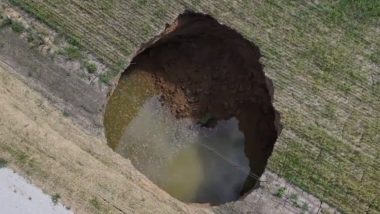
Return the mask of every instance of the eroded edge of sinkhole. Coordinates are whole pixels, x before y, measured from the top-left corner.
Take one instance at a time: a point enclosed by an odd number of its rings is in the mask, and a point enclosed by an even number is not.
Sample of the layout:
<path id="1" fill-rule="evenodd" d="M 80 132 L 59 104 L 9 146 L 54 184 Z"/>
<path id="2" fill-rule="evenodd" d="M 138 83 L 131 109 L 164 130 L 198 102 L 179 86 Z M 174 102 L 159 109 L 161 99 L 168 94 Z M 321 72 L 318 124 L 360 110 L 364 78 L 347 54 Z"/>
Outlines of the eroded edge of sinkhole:
<path id="1" fill-rule="evenodd" d="M 281 131 L 280 115 L 272 105 L 274 88 L 271 80 L 265 76 L 262 65 L 259 61 L 261 56 L 259 48 L 234 30 L 220 23 L 215 19 L 208 15 L 189 11 L 185 11 L 157 37 L 142 46 L 133 59 L 129 67 L 123 72 L 120 79 L 127 78 L 132 72 L 143 71 L 150 75 L 154 89 L 160 93 L 162 103 L 168 107 L 177 118 L 190 118 L 208 127 L 213 127 L 214 121 L 227 120 L 235 116 L 239 122 L 239 127 L 245 137 L 245 153 L 249 160 L 252 177 L 248 177 L 239 195 L 243 196 L 252 191 L 257 184 L 259 178 L 264 171 L 268 160 L 273 150 L 276 141 Z M 112 94 L 106 108 L 104 119 L 105 132 L 108 144 L 114 149 L 120 140 L 127 121 L 116 121 L 122 119 L 110 107 L 114 94 Z M 111 128 L 115 122 L 123 124 L 117 129 Z"/>

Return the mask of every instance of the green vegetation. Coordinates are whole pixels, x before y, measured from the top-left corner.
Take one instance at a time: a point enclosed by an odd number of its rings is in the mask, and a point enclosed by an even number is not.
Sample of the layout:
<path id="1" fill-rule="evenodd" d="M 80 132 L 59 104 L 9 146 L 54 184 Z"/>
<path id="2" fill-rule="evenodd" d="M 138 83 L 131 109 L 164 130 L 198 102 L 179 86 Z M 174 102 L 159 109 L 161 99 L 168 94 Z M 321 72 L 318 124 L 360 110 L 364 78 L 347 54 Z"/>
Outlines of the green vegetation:
<path id="1" fill-rule="evenodd" d="M 92 205 L 96 210 L 100 210 L 101 206 L 99 202 L 96 198 L 94 198 L 90 200 L 91 207 Z"/>
<path id="2" fill-rule="evenodd" d="M 116 65 L 111 66 L 111 67 L 108 71 L 103 74 L 100 75 L 99 80 L 104 83 L 107 84 L 109 84 L 115 76 L 119 74 L 123 71 L 124 71 L 125 65 L 126 64 L 121 61 L 120 61 L 115 64 Z"/>
<path id="3" fill-rule="evenodd" d="M 281 189 L 280 187 L 274 195 L 277 197 L 282 198 L 284 197 L 286 192 L 286 188 L 285 187 L 281 187 Z"/>
<path id="4" fill-rule="evenodd" d="M 323 116 L 327 117 L 325 118 L 334 119 L 335 117 L 336 111 L 335 107 L 331 104 L 327 104 L 329 105 L 326 105 L 324 110 L 321 111 L 323 112 L 321 112 Z"/>
<path id="5" fill-rule="evenodd" d="M 68 42 L 74 47 L 70 52 L 73 58 L 80 57 L 81 53 L 78 47 L 88 50 L 112 69 L 100 77 L 100 81 L 108 83 L 126 67 L 136 49 L 159 33 L 162 28 L 186 8 L 206 12 L 235 29 L 245 37 L 259 46 L 263 56 L 262 61 L 265 66 L 265 73 L 274 80 L 276 107 L 281 113 L 284 129 L 268 165 L 269 169 L 342 211 L 346 213 L 380 213 L 378 200 L 380 196 L 377 190 L 380 182 L 380 171 L 376 170 L 380 163 L 378 159 L 380 152 L 380 85 L 379 78 L 380 40 L 378 35 L 380 23 L 380 0 L 296 1 L 259 0 L 247 1 L 208 1 L 188 0 L 170 1 L 164 0 L 149 4 L 144 0 L 129 1 L 113 0 L 113 5 L 107 0 L 84 1 L 78 0 L 48 0 L 42 1 L 10 0 L 32 14 L 75 41 Z M 139 19 L 129 14 L 139 13 Z"/>
<path id="6" fill-rule="evenodd" d="M 309 210 L 309 206 L 305 201 L 302 205 L 301 209 L 303 213 L 305 213 Z"/>
<path id="7" fill-rule="evenodd" d="M 25 31 L 25 28 L 23 24 L 19 22 L 15 21 L 11 21 L 11 24 L 10 25 L 12 30 L 17 33 L 21 33 Z"/>
<path id="8" fill-rule="evenodd" d="M 361 1 L 353 0 L 341 0 L 336 2 L 333 6 L 334 6 L 331 11 L 331 17 L 333 20 L 342 24 L 348 24 L 349 21 L 353 21 L 360 23 L 365 23 L 369 22 L 374 21 L 380 16 L 380 2 L 376 0 L 359 0 Z"/>
<path id="9" fill-rule="evenodd" d="M 11 25 L 12 21 L 8 18 L 5 18 L 1 20 L 0 25 L 0 29 L 1 29 L 7 26 Z M 2 16 L 1 18 L 3 18 Z"/>
<path id="10" fill-rule="evenodd" d="M 35 32 L 29 31 L 27 36 L 27 40 L 31 45 L 33 47 L 38 47 L 44 44 L 44 40 L 43 39 L 39 34 Z"/>
<path id="11" fill-rule="evenodd" d="M 81 44 L 78 39 L 72 37 L 68 37 L 67 40 L 67 42 L 73 46 L 78 47 L 82 46 L 81 45 Z"/>
<path id="12" fill-rule="evenodd" d="M 8 163 L 5 159 L 1 158 L 0 159 L 0 169 L 6 167 Z"/>
<path id="13" fill-rule="evenodd" d="M 61 197 L 59 194 L 53 194 L 55 195 L 51 196 L 51 199 L 54 205 L 57 205 Z"/>
<path id="14" fill-rule="evenodd" d="M 0 29 L 11 26 L 9 27 L 15 32 L 19 34 L 25 32 L 26 32 L 26 38 L 28 42 L 29 44 L 30 42 L 31 47 L 38 47 L 44 44 L 44 41 L 41 35 L 35 29 L 29 28 L 25 28 L 25 27 L 21 22 L 15 21 L 9 18 L 5 18 L 0 16 Z"/>
<path id="15" fill-rule="evenodd" d="M 66 47 L 64 50 L 67 57 L 72 60 L 78 60 L 82 58 L 82 54 L 80 50 L 78 50 L 80 49 L 74 46 L 68 46 L 70 47 Z"/>
<path id="16" fill-rule="evenodd" d="M 95 73 L 97 71 L 97 67 L 95 63 L 92 63 L 87 61 L 86 63 L 85 61 L 85 66 L 86 70 L 90 73 Z"/>
<path id="17" fill-rule="evenodd" d="M 105 73 L 100 75 L 99 79 L 102 83 L 109 84 L 113 77 L 113 75 L 111 75 L 107 72 Z"/>
<path id="18" fill-rule="evenodd" d="M 294 207 L 301 208 L 300 201 L 299 203 L 298 195 L 293 193 L 294 194 L 291 194 L 289 198 L 291 202 Z"/>
<path id="19" fill-rule="evenodd" d="M 17 160 L 21 163 L 25 164 L 27 162 L 28 156 L 27 154 L 23 153 L 19 152 L 21 153 L 16 153 L 16 156 L 15 156 Z"/>
<path id="20" fill-rule="evenodd" d="M 370 55 L 369 59 L 374 63 L 378 65 L 380 65 L 380 50 L 378 49 L 376 50 Z"/>
<path id="21" fill-rule="evenodd" d="M 66 111 L 62 111 L 64 112 L 62 113 L 64 117 L 69 117 L 70 115 L 70 113 L 69 112 L 65 110 Z"/>

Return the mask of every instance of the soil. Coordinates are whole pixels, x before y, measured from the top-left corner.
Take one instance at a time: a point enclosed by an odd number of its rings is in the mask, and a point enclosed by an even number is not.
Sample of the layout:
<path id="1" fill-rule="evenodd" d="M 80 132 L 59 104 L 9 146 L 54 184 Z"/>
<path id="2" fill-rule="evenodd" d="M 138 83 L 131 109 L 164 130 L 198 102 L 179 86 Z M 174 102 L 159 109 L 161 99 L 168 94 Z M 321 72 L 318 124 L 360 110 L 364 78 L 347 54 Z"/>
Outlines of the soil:
<path id="1" fill-rule="evenodd" d="M 101 88 L 86 82 L 80 77 L 79 71 L 71 67 L 64 68 L 58 65 L 51 59 L 42 55 L 38 50 L 30 48 L 30 45 L 24 40 L 17 37 L 19 36 L 9 29 L 4 29 L 0 31 L 0 38 L 6 40 L 0 47 L 0 61 L 5 63 L 14 68 L 22 79 L 32 88 L 45 96 L 67 115 L 72 116 L 76 118 L 76 122 L 88 130 L 90 130 L 100 136 L 103 136 L 102 121 L 102 114 L 106 100 L 106 92 L 101 90 Z"/>
<path id="2" fill-rule="evenodd" d="M 155 40 L 151 42 L 150 46 L 143 50 L 135 57 L 130 66 L 123 75 L 127 75 L 135 71 L 143 71 L 149 73 L 153 77 L 157 91 L 161 92 L 161 99 L 163 104 L 168 106 L 175 115 L 179 118 L 189 117 L 206 126 L 213 126 L 213 121 L 228 119 L 235 116 L 239 121 L 239 127 L 246 137 L 245 152 L 250 161 L 251 172 L 259 177 L 264 171 L 267 162 L 280 131 L 279 115 L 272 105 L 273 86 L 270 80 L 266 78 L 259 60 L 261 56 L 259 48 L 245 39 L 241 35 L 229 28 L 220 24 L 210 16 L 191 13 L 184 13 Z M 249 177 L 241 194 L 248 192 L 255 186 L 257 179 Z"/>

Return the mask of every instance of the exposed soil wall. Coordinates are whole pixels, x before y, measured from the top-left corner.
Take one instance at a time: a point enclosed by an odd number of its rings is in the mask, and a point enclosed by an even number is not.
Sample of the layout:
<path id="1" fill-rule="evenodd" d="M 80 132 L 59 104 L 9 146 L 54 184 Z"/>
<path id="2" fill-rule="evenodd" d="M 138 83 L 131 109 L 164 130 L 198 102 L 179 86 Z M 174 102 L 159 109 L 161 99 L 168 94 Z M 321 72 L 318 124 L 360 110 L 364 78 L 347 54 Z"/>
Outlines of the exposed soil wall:
<path id="1" fill-rule="evenodd" d="M 272 99 L 273 87 L 270 80 L 266 78 L 259 60 L 261 56 L 259 48 L 245 39 L 239 34 L 233 30 L 220 24 L 210 16 L 186 12 L 178 17 L 174 24 L 167 27 L 160 37 L 149 47 L 142 51 L 135 57 L 130 66 L 123 75 L 127 75 L 135 71 L 145 71 L 152 75 L 157 90 L 162 94 L 161 99 L 164 105 L 167 105 L 178 118 L 190 117 L 207 126 L 213 126 L 214 121 L 236 117 L 239 121 L 239 127 L 246 137 L 245 152 L 250 161 L 251 173 L 259 177 L 264 171 L 267 162 L 280 131 L 279 116 L 272 105 Z M 252 176 L 247 179 L 242 195 L 255 187 L 257 179 Z"/>

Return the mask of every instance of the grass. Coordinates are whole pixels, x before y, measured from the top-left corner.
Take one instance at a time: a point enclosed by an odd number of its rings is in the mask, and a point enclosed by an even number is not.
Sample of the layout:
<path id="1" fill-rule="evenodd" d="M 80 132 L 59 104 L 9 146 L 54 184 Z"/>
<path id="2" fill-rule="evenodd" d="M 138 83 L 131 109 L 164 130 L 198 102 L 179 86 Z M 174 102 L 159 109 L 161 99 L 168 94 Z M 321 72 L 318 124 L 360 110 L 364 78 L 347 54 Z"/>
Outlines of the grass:
<path id="1" fill-rule="evenodd" d="M 59 194 L 55 194 L 51 196 L 51 199 L 54 205 L 57 205 L 61 197 Z"/>
<path id="2" fill-rule="evenodd" d="M 104 73 L 100 75 L 99 80 L 104 83 L 106 84 L 110 84 L 110 83 L 114 78 L 115 76 L 119 74 L 123 71 L 124 71 L 125 63 L 124 63 L 121 61 L 119 61 L 119 62 L 112 66 L 111 67 L 109 70 Z"/>
<path id="3" fill-rule="evenodd" d="M 11 26 L 9 27 L 15 32 L 19 34 L 25 32 L 26 32 L 26 36 L 28 43 L 30 43 L 32 48 L 34 47 L 38 47 L 44 44 L 44 41 L 42 37 L 39 32 L 38 33 L 35 29 L 29 28 L 25 28 L 24 24 L 23 24 L 20 22 L 13 20 L 9 18 L 5 18 L 3 17 L 0 22 L 0 29 Z M 0 16 L 1 18 L 1 14 Z"/>
<path id="4" fill-rule="evenodd" d="M 309 205 L 305 202 L 304 202 L 301 207 L 302 212 L 305 213 L 309 210 Z"/>
<path id="5" fill-rule="evenodd" d="M 68 111 L 64 110 L 62 114 L 64 117 L 69 117 L 70 115 L 70 113 Z"/>
<path id="6" fill-rule="evenodd" d="M 0 23 L 0 29 L 1 29 L 7 26 L 11 25 L 12 22 L 11 19 L 7 18 L 4 18 Z"/>
<path id="7" fill-rule="evenodd" d="M 335 4 L 331 13 L 332 18 L 337 22 L 347 22 L 353 20 L 359 23 L 366 23 L 370 21 L 373 21 L 380 16 L 380 2 L 376 0 L 363 0 L 359 1 L 353 0 L 340 0 Z"/>
<path id="8" fill-rule="evenodd" d="M 336 113 L 336 108 L 331 104 L 326 105 L 324 108 L 325 109 L 321 111 L 322 115 L 326 117 L 327 118 L 331 119 L 335 119 Z"/>
<path id="9" fill-rule="evenodd" d="M 12 21 L 10 25 L 12 30 L 17 33 L 21 33 L 25 31 L 25 28 L 23 24 L 19 22 L 15 21 Z"/>
<path id="10" fill-rule="evenodd" d="M 286 188 L 285 187 L 281 187 L 281 189 L 280 187 L 274 195 L 277 197 L 282 198 L 284 197 L 286 192 Z"/>
<path id="11" fill-rule="evenodd" d="M 44 40 L 43 40 L 42 36 L 35 32 L 30 31 L 27 35 L 27 40 L 29 44 L 30 42 L 31 46 L 32 47 L 38 47 L 44 44 Z"/>
<path id="12" fill-rule="evenodd" d="M 111 81 L 113 77 L 113 75 L 112 75 L 108 72 L 105 73 L 100 75 L 99 78 L 100 81 L 105 84 L 110 84 Z"/>
<path id="13" fill-rule="evenodd" d="M 380 176 L 375 167 L 379 165 L 380 119 L 380 90 L 379 75 L 380 43 L 378 36 L 380 13 L 380 0 L 296 1 L 257 0 L 249 1 L 204 1 L 184 0 L 174 1 L 161 0 L 151 4 L 144 0 L 129 1 L 113 0 L 113 5 L 105 0 L 83 1 L 79 0 L 45 1 L 11 0 L 15 4 L 30 12 L 53 28 L 73 39 L 69 45 L 91 52 L 112 69 L 100 77 L 100 81 L 108 83 L 117 75 L 125 69 L 127 63 L 141 44 L 150 40 L 178 15 L 187 8 L 208 13 L 233 28 L 261 48 L 266 74 L 274 80 L 276 107 L 282 114 L 282 119 L 285 128 L 279 140 L 268 165 L 269 169 L 334 206 L 344 213 L 380 213 L 376 198 L 380 198 L 377 188 Z M 81 56 L 78 48 L 74 48 L 71 52 L 73 58 Z M 129 14 L 139 14 L 138 20 Z"/>
<path id="14" fill-rule="evenodd" d="M 96 210 L 100 210 L 101 208 L 101 206 L 99 202 L 96 198 L 94 198 L 90 200 L 91 207 L 92 205 Z"/>
<path id="15" fill-rule="evenodd" d="M 0 159 L 0 169 L 6 167 L 8 163 L 5 159 L 1 158 Z"/>
<path id="16" fill-rule="evenodd" d="M 95 73 L 98 69 L 96 64 L 87 60 L 85 54 L 83 54 L 81 49 L 82 47 L 79 39 L 72 37 L 67 37 L 61 34 L 57 36 L 64 39 L 69 45 L 63 48 L 59 48 L 55 53 L 57 54 L 66 56 L 70 60 L 77 60 L 81 63 L 85 70 L 89 73 Z M 5 27 L 10 26 L 14 32 L 19 33 L 26 32 L 26 38 L 32 49 L 33 48 L 38 47 L 44 44 L 45 42 L 42 36 L 48 34 L 41 29 L 36 30 L 36 28 L 28 28 L 26 29 L 22 23 L 9 18 L 5 18 L 1 13 L 0 15 L 0 29 Z M 113 77 L 106 77 L 110 79 Z M 109 80 L 106 81 L 109 82 Z"/>
<path id="17" fill-rule="evenodd" d="M 97 67 L 95 63 L 92 63 L 87 61 L 86 63 L 85 61 L 85 65 L 84 63 L 86 70 L 90 73 L 95 73 L 97 71 Z"/>
<path id="18" fill-rule="evenodd" d="M 74 60 L 78 60 L 82 58 L 82 54 L 79 48 L 78 48 L 74 46 L 69 46 L 64 49 L 64 52 L 69 59 Z"/>
<path id="19" fill-rule="evenodd" d="M 5 27 L 10 26 L 13 31 L 20 34 L 21 33 L 25 31 L 25 28 L 23 24 L 17 21 L 14 21 L 9 18 L 4 18 L 0 15 L 1 16 L 0 29 L 4 28 Z"/>
<path id="20" fill-rule="evenodd" d="M 77 39 L 73 37 L 68 37 L 67 40 L 67 42 L 73 46 L 77 47 L 81 47 L 81 43 L 80 43 L 79 39 Z"/>
<path id="21" fill-rule="evenodd" d="M 292 194 L 291 194 L 289 198 L 291 202 L 293 205 L 294 206 L 298 208 L 301 208 L 300 201 L 299 203 L 298 195 L 294 193 Z"/>

